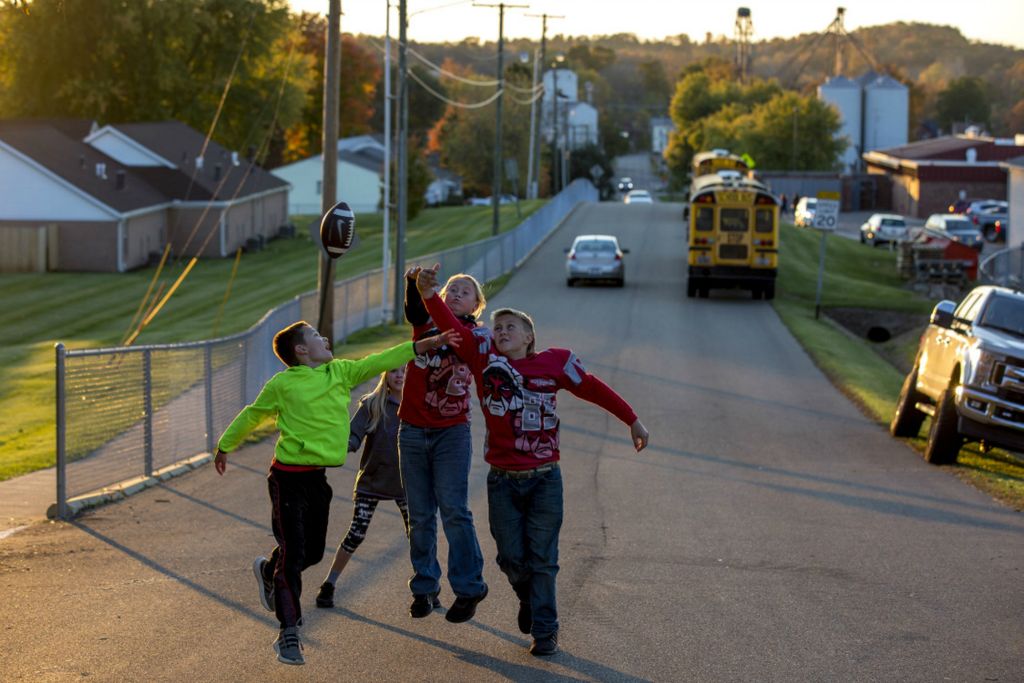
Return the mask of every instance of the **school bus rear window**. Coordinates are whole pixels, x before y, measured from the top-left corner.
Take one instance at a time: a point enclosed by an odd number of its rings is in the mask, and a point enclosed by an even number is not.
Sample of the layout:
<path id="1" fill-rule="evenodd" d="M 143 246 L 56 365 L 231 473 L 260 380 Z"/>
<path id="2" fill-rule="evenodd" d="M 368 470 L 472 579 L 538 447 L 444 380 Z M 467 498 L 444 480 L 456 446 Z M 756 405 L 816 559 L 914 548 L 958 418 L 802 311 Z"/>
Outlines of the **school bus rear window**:
<path id="1" fill-rule="evenodd" d="M 714 217 L 713 209 L 708 207 L 698 208 L 696 215 L 695 224 L 696 230 L 705 231 L 709 231 L 713 229 Z"/>
<path id="2" fill-rule="evenodd" d="M 737 232 L 744 232 L 748 229 L 749 215 L 747 209 L 731 209 L 723 208 L 720 212 L 720 228 L 722 231 Z"/>
<path id="3" fill-rule="evenodd" d="M 755 224 L 755 231 L 760 232 L 771 232 L 773 229 L 773 211 L 770 209 L 759 209 L 756 211 Z"/>

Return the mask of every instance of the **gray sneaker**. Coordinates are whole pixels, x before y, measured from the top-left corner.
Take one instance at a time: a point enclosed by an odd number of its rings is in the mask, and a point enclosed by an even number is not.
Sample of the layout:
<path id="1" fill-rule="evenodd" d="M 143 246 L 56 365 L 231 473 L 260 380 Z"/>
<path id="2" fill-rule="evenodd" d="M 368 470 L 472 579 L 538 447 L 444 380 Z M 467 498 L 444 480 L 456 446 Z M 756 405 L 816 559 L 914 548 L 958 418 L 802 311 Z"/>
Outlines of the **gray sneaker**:
<path id="1" fill-rule="evenodd" d="M 281 630 L 278 638 L 274 644 L 274 649 L 277 654 L 278 661 L 292 665 L 302 665 L 305 663 L 297 627 L 289 627 Z"/>
<path id="2" fill-rule="evenodd" d="M 272 580 L 268 580 L 265 573 L 266 565 L 270 562 L 266 557 L 260 556 L 255 559 L 252 566 L 254 574 L 258 583 L 258 593 L 260 602 L 265 609 L 271 612 L 275 611 L 274 585 Z"/>

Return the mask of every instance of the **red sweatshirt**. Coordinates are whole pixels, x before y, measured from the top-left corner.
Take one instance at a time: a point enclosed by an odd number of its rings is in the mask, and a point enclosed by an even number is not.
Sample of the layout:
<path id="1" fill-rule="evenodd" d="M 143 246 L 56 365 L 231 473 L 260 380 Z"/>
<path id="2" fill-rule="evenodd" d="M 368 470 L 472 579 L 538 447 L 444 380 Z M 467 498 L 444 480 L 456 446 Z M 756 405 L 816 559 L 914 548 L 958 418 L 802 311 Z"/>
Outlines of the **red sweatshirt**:
<path id="1" fill-rule="evenodd" d="M 495 348 L 489 329 L 481 328 L 470 334 L 465 333 L 457 353 L 468 363 L 477 382 L 477 388 L 487 427 L 485 460 L 493 466 L 510 470 L 530 469 L 559 459 L 559 421 L 556 411 L 556 392 L 563 389 L 610 412 L 628 426 L 638 419 L 629 404 L 597 377 L 587 373 L 580 360 L 568 349 L 553 348 L 514 360 L 503 355 Z M 437 295 L 425 300 L 426 308 L 442 330 L 461 329 L 461 324 Z"/>
<path id="2" fill-rule="evenodd" d="M 467 422 L 469 417 L 471 373 L 466 364 L 447 346 L 418 355 L 408 363 L 403 396 L 398 413 L 400 420 L 421 428 L 443 428 Z M 427 315 L 414 287 L 407 288 L 406 303 L 406 316 L 413 325 L 413 339 L 417 340 L 440 332 Z M 467 317 L 466 321 L 455 319 L 459 330 L 465 330 L 464 336 L 468 338 L 476 325 L 475 320 Z M 439 299 L 443 308 L 450 313 L 450 309 Z"/>

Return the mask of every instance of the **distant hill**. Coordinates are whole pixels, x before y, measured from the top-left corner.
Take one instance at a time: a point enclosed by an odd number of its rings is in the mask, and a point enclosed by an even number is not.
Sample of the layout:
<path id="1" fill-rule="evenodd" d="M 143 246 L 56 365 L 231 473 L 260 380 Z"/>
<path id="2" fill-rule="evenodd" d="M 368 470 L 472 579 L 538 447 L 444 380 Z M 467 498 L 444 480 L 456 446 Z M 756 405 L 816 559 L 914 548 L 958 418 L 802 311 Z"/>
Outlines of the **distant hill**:
<path id="1" fill-rule="evenodd" d="M 922 122 L 934 119 L 937 94 L 953 80 L 963 76 L 979 77 L 985 84 L 992 105 L 991 132 L 1002 136 L 1024 131 L 1024 49 L 967 40 L 956 27 L 901 22 L 858 29 L 852 33 L 856 42 L 882 69 L 911 86 L 911 135 Z M 548 39 L 547 54 L 568 53 L 582 45 L 614 51 L 614 60 L 588 76 L 595 82 L 595 105 L 609 113 L 608 129 L 642 130 L 648 116 L 667 113 L 668 100 L 650 102 L 645 89 L 644 64 L 659 63 L 670 90 L 680 72 L 689 65 L 713 57 L 732 60 L 735 48 L 731 41 L 722 36 L 697 43 L 684 34 L 661 41 L 642 41 L 630 34 L 589 37 L 556 35 Z M 809 92 L 830 75 L 834 59 L 832 41 L 817 34 L 803 34 L 792 38 L 761 41 L 753 44 L 753 75 L 777 79 L 785 86 Z M 447 58 L 483 74 L 492 74 L 495 67 L 495 44 L 469 39 L 459 43 L 416 44 L 416 49 L 438 64 Z M 845 46 L 845 75 L 858 76 L 872 67 L 869 60 L 850 42 Z M 523 52 L 531 52 L 536 44 L 523 40 L 508 41 L 506 63 Z"/>

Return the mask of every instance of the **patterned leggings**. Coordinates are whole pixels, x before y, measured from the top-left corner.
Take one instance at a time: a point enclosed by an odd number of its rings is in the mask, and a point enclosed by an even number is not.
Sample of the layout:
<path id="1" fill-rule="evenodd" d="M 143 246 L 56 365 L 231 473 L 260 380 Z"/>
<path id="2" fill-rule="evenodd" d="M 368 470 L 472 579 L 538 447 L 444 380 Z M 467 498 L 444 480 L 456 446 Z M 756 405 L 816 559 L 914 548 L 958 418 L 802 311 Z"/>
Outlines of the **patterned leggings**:
<path id="1" fill-rule="evenodd" d="M 350 554 L 354 553 L 365 538 L 368 527 L 378 504 L 381 499 L 356 493 L 354 497 L 354 503 L 352 523 L 348 532 L 341 544 L 342 548 Z M 403 497 L 395 500 L 401 514 L 405 528 L 407 538 L 409 534 L 409 519 L 407 502 Z"/>

